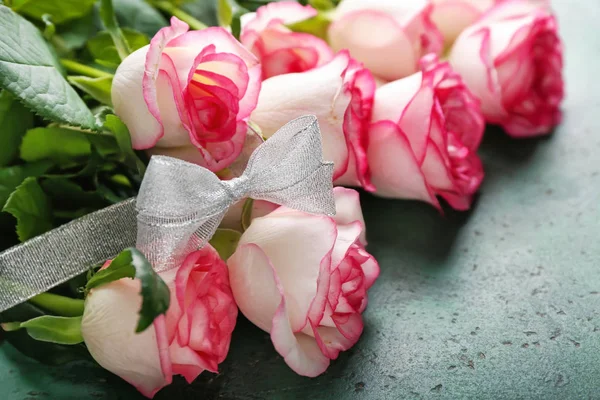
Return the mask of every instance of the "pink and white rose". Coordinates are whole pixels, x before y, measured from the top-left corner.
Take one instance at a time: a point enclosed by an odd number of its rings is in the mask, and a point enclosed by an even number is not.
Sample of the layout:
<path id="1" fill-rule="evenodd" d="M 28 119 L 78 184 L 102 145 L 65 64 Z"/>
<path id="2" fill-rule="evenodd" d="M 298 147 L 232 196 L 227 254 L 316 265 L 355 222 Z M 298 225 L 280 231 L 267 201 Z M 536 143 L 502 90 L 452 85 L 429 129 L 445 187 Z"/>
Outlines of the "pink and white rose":
<path id="1" fill-rule="evenodd" d="M 360 238 L 364 225 L 357 192 L 343 188 L 335 188 L 337 214 L 334 218 L 306 213 L 282 207 L 263 217 L 255 219 L 242 237 L 237 250 L 228 261 L 233 294 L 242 313 L 258 327 L 268 332 L 276 350 L 290 367 L 300 375 L 317 376 L 326 370 L 332 359 L 336 359 L 341 351 L 347 350 L 357 342 L 363 330 L 362 314 L 367 304 L 367 291 L 378 277 L 379 269 L 377 262 L 364 248 L 364 243 Z"/>
<path id="2" fill-rule="evenodd" d="M 368 156 L 373 182 L 377 189 L 376 194 L 385 197 L 415 199 L 428 202 L 439 208 L 439 203 L 436 196 L 441 196 L 455 209 L 464 210 L 469 208 L 474 194 L 479 187 L 484 175 L 481 162 L 476 153 L 484 131 L 484 122 L 477 100 L 469 91 L 458 74 L 452 70 L 448 62 L 440 63 L 433 54 L 422 59 L 423 71 L 402 79 L 388 83 L 377 89 L 370 132 Z"/>
<path id="3" fill-rule="evenodd" d="M 311 34 L 294 32 L 285 26 L 309 19 L 316 16 L 318 12 L 311 6 L 303 6 L 293 1 L 283 1 L 268 4 L 257 9 L 256 13 L 249 13 L 242 16 L 242 30 L 240 38 L 241 42 L 257 56 L 262 65 L 263 79 L 282 74 L 307 71 L 330 61 L 333 57 L 333 52 L 325 41 Z"/>
<path id="4" fill-rule="evenodd" d="M 173 16 L 170 26 L 161 29 L 154 37 L 149 45 L 137 50 L 126 58 L 117 69 L 112 86 L 112 100 L 116 114 L 122 119 L 129 129 L 133 147 L 137 149 L 155 148 L 154 152 L 159 153 L 161 149 L 184 149 L 197 154 L 197 163 L 215 171 L 227 167 L 237 156 L 241 150 L 246 136 L 248 118 L 256 104 L 261 81 L 261 68 L 257 59 L 224 29 L 215 27 L 197 31 L 188 31 L 188 25 Z"/>
<path id="5" fill-rule="evenodd" d="M 166 316 L 162 315 L 155 319 L 153 326 L 138 334 L 135 333 L 141 301 L 139 281 L 126 278 L 92 289 L 86 299 L 82 325 L 82 333 L 87 347 L 93 357 L 100 365 L 136 387 L 144 395 L 151 398 L 163 387 L 171 383 L 173 375 L 183 375 L 189 383 L 205 370 L 215 372 L 228 353 L 232 332 L 236 323 L 237 311 L 230 288 L 227 267 L 210 244 L 203 248 L 189 255 L 180 267 L 161 273 L 161 277 L 170 288 L 171 302 Z"/>
<path id="6" fill-rule="evenodd" d="M 341 51 L 335 58 L 325 65 L 306 72 L 280 75 L 264 81 L 257 105 L 251 118 L 260 128 L 264 137 L 269 137 L 288 121 L 307 114 L 312 114 L 317 116 L 322 135 L 324 158 L 334 162 L 334 179 L 336 184 L 362 186 L 368 190 L 373 190 L 370 180 L 366 154 L 368 143 L 368 130 L 375 89 L 375 83 L 370 72 L 349 56 L 348 51 Z"/>
<path id="7" fill-rule="evenodd" d="M 450 56 L 450 61 L 454 69 L 463 76 L 464 81 L 473 93 L 480 99 L 483 113 L 488 122 L 500 125 L 512 136 L 523 137 L 547 134 L 561 119 L 560 105 L 564 94 L 562 72 L 562 44 L 557 32 L 557 22 L 544 1 L 504 1 L 489 10 L 478 22 L 462 32 L 454 44 Z"/>
<path id="8" fill-rule="evenodd" d="M 424 55 L 432 52 L 439 55 L 443 46 L 443 38 L 431 20 L 432 4 L 427 0 L 343 0 L 333 14 L 333 21 L 328 30 L 329 43 L 335 51 L 348 49 L 352 57 L 361 62 L 375 75 L 385 80 L 396 80 L 418 71 L 418 61 Z"/>

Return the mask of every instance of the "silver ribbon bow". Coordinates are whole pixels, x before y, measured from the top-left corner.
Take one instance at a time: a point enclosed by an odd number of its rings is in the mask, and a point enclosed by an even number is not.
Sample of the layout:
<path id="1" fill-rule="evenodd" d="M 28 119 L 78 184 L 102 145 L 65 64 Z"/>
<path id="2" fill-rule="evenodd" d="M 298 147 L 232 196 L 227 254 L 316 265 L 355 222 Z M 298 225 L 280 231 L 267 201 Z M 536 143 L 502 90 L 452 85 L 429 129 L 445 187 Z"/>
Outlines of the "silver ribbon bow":
<path id="1" fill-rule="evenodd" d="M 135 244 L 148 258 L 159 272 L 178 265 L 187 254 L 203 246 L 213 235 L 229 206 L 245 197 L 266 200 L 304 211 L 332 215 L 336 213 L 332 190 L 333 163 L 323 161 L 320 133 L 316 117 L 304 116 L 289 122 L 255 150 L 241 176 L 228 181 L 221 181 L 215 174 L 204 168 L 171 157 L 157 156 L 152 158 L 137 199 L 130 199 L 83 217 L 0 253 L 0 312 L 64 282 L 98 264 L 117 255 L 120 251 Z M 137 216 L 137 236 L 135 226 Z"/>
<path id="2" fill-rule="evenodd" d="M 309 116 L 296 119 L 288 123 L 253 152 L 242 176 L 223 182 L 211 171 L 178 159 L 163 156 L 153 157 L 148 168 L 137 199 L 138 223 L 137 247 L 145 254 L 158 272 L 180 265 L 183 258 L 192 251 L 201 247 L 211 238 L 229 207 L 245 197 L 270 201 L 303 211 L 314 213 L 335 214 L 335 206 L 332 193 L 333 163 L 323 163 L 321 139 L 316 117 Z"/>

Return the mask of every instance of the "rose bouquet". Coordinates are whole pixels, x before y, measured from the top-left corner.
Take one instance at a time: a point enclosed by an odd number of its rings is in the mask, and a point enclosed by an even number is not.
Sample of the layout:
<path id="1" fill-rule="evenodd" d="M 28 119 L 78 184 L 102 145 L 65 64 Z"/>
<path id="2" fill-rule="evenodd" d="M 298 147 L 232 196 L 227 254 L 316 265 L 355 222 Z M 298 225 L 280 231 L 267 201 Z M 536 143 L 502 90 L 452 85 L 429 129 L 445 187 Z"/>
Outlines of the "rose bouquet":
<path id="1" fill-rule="evenodd" d="M 477 152 L 487 123 L 498 125 L 515 138 L 549 133 L 560 120 L 562 51 L 555 18 L 546 0 L 430 0 L 403 2 L 394 0 L 292 1 L 268 2 L 257 8 L 253 2 L 226 0 L 210 2 L 88 0 L 77 2 L 25 2 L 12 0 L 0 5 L 0 224 L 5 249 L 0 256 L 0 320 L 7 339 L 22 352 L 49 364 L 91 358 L 150 397 L 180 374 L 190 383 L 203 371 L 217 372 L 228 351 L 238 312 L 270 335 L 274 349 L 297 374 L 312 377 L 322 374 L 339 353 L 352 347 L 360 338 L 369 291 L 379 275 L 379 264 L 369 252 L 359 195 L 353 187 L 385 197 L 422 200 L 441 210 L 444 203 L 460 211 L 469 209 L 485 175 Z"/>

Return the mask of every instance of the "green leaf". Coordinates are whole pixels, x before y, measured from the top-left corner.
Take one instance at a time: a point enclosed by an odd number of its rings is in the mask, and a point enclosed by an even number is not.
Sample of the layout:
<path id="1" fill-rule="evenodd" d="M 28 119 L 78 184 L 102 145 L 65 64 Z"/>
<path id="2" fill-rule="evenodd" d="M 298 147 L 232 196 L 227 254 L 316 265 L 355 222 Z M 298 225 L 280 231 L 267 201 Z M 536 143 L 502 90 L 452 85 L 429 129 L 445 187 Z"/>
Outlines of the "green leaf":
<path id="1" fill-rule="evenodd" d="M 241 32 L 241 16 L 249 12 L 248 10 L 242 7 L 234 0 L 218 0 L 217 6 L 217 17 L 219 25 L 227 27 L 230 26 L 233 35 L 238 39 Z"/>
<path id="2" fill-rule="evenodd" d="M 115 140 L 107 135 L 88 133 L 70 129 L 53 127 L 35 128 L 27 131 L 23 139 L 21 147 L 20 155 L 23 160 L 30 162 L 47 159 L 63 166 L 71 166 L 82 162 L 86 162 L 92 152 L 91 147 L 93 144 L 101 155 L 108 155 L 118 152 L 117 144 Z"/>
<path id="3" fill-rule="evenodd" d="M 102 269 L 95 273 L 86 284 L 86 291 L 89 291 L 95 288 L 123 278 L 135 278 L 135 267 L 131 264 L 132 258 L 128 251 L 126 250 L 118 255 L 115 259 L 113 259 L 108 268 Z"/>
<path id="4" fill-rule="evenodd" d="M 91 154 L 91 144 L 84 135 L 76 131 L 67 129 L 47 127 L 49 128 L 35 128 L 27 131 L 23 139 L 21 147 L 20 156 L 23 160 L 30 162 L 48 159 L 62 165 L 68 165 L 73 163 L 73 159 L 82 158 Z"/>
<path id="5" fill-rule="evenodd" d="M 97 62 L 102 62 L 115 67 L 119 65 L 121 61 L 121 59 L 110 35 L 107 31 L 100 32 L 93 38 L 88 41 L 87 47 L 91 54 Z M 144 34 L 128 28 L 123 28 L 122 31 L 124 37 L 127 42 L 129 48 L 132 52 L 150 43 L 149 38 Z"/>
<path id="6" fill-rule="evenodd" d="M 240 5 L 245 8 L 252 12 L 254 12 L 260 7 L 272 2 L 289 1 L 287 0 L 237 0 Z M 305 5 L 309 4 L 307 0 L 297 0 L 300 4 Z"/>
<path id="7" fill-rule="evenodd" d="M 51 15 L 55 24 L 59 24 L 69 20 L 79 18 L 85 15 L 90 11 L 96 0 L 62 0 L 58 1 L 44 0 L 12 0 L 12 8 L 19 13 L 35 19 L 41 20 L 43 15 L 47 14 Z"/>
<path id="8" fill-rule="evenodd" d="M 61 176 L 57 176 L 43 180 L 42 185 L 44 191 L 51 199 L 53 206 L 54 212 L 59 216 L 66 211 L 74 211 L 77 216 L 84 215 L 92 211 L 105 207 L 109 205 L 102 195 L 96 191 L 85 191 L 79 185 L 72 181 Z"/>
<path id="9" fill-rule="evenodd" d="M 2 323 L 2 329 L 9 331 L 13 331 L 19 329 L 26 329 L 28 334 L 35 340 L 59 344 L 72 345 L 84 342 L 81 332 L 81 324 L 82 316 L 72 317 L 68 317 L 44 315 L 21 323 L 16 322 Z"/>
<path id="10" fill-rule="evenodd" d="M 318 10 L 330 10 L 335 8 L 336 4 L 331 0 L 309 0 L 308 3 L 309 4 L 313 7 Z"/>
<path id="11" fill-rule="evenodd" d="M 6 332 L 13 332 L 18 330 L 21 329 L 21 323 L 19 322 L 6 322 L 0 324 L 1 328 Z"/>
<path id="12" fill-rule="evenodd" d="M 31 238 L 41 234 L 53 228 L 51 206 L 48 198 L 34 177 L 27 177 L 16 189 L 9 197 L 2 210 L 11 214 L 17 219 L 17 233 L 19 240 L 23 242 Z"/>
<path id="13" fill-rule="evenodd" d="M 221 229 L 217 229 L 215 233 L 209 242 L 217 251 L 222 259 L 225 261 L 234 253 L 241 237 L 241 233 L 235 230 L 229 229 Z"/>
<path id="14" fill-rule="evenodd" d="M 246 231 L 250 225 L 251 224 L 254 201 L 252 198 L 247 198 L 244 203 L 243 208 L 242 206 L 241 223 L 243 231 Z"/>
<path id="15" fill-rule="evenodd" d="M 108 77 L 92 78 L 84 76 L 69 76 L 68 81 L 73 85 L 101 103 L 112 106 L 111 95 L 111 88 L 113 77 L 111 76 Z"/>
<path id="16" fill-rule="evenodd" d="M 224 26 L 230 26 L 233 18 L 233 12 L 232 1 L 226 0 L 218 0 L 217 5 L 217 17 L 219 25 Z M 234 2 L 233 2 L 233 3 L 238 4 Z"/>
<path id="17" fill-rule="evenodd" d="M 6 7 L 0 5 L 0 35 L 2 42 L 0 49 L 0 87 L 5 88 L 21 100 L 25 105 L 44 118 L 72 125 L 84 127 L 90 129 L 96 129 L 94 117 L 82 100 L 61 74 L 57 61 L 41 34 L 32 24 Z"/>
<path id="18" fill-rule="evenodd" d="M 33 126 L 33 115 L 9 92 L 5 90 L 0 93 L 0 166 L 5 166 L 15 159 L 18 153 L 18 149 L 25 131 Z"/>
<path id="19" fill-rule="evenodd" d="M 41 293 L 28 300 L 30 302 L 54 314 L 65 317 L 74 317 L 83 315 L 84 307 L 84 300 L 59 295 L 52 293 Z"/>
<path id="20" fill-rule="evenodd" d="M 116 139 L 119 147 L 121 151 L 126 157 L 125 161 L 130 168 L 136 169 L 141 176 L 143 176 L 146 168 L 144 164 L 137 156 L 132 147 L 130 133 L 126 125 L 115 115 L 110 114 L 106 116 L 104 127 L 111 131 Z"/>
<path id="21" fill-rule="evenodd" d="M 165 314 L 169 308 L 170 296 L 169 288 L 154 270 L 151 265 L 141 252 L 134 248 L 129 248 L 120 253 L 111 263 L 108 267 L 97 272 L 88 282 L 86 286 L 87 291 L 110 282 L 127 277 L 139 279 L 141 282 L 141 288 L 142 304 L 136 332 L 138 333 L 143 331 L 151 325 L 155 318 L 161 314 Z"/>
<path id="22" fill-rule="evenodd" d="M 209 1 L 205 0 L 190 0 L 182 2 L 184 3 L 180 5 L 181 9 L 202 22 L 209 26 L 214 26 L 218 25 L 217 6 L 217 2 L 214 0 Z"/>
<path id="23" fill-rule="evenodd" d="M 114 12 L 112 0 L 101 0 L 100 11 L 100 16 L 103 24 L 110 35 L 117 51 L 120 60 L 125 59 L 131 52 L 128 44 L 119 26 L 116 16 Z"/>
<path id="24" fill-rule="evenodd" d="M 292 24 L 287 25 L 288 28 L 295 32 L 299 32 L 306 33 L 316 36 L 324 40 L 327 40 L 327 34 L 329 26 L 331 22 L 330 18 L 323 12 L 319 12 L 315 17 L 302 21 Z"/>
<path id="25" fill-rule="evenodd" d="M 49 14 L 43 14 L 41 18 L 45 26 L 45 28 L 43 32 L 44 36 L 47 40 L 51 40 L 54 35 L 56 31 L 56 29 L 55 25 L 52 20 L 52 16 Z"/>
<path id="26" fill-rule="evenodd" d="M 27 177 L 38 177 L 45 173 L 50 167 L 52 163 L 46 162 L 37 162 L 39 163 L 34 163 L 10 167 L 4 168 L 0 168 L 0 207 L 4 207 L 4 206 L 10 195 Z"/>
<path id="27" fill-rule="evenodd" d="M 78 49 L 84 46 L 89 39 L 95 35 L 98 29 L 94 21 L 94 16 L 92 12 L 83 17 L 59 26 L 57 29 L 57 34 L 54 38 L 56 41 L 56 37 L 59 36 L 63 46 L 70 50 Z"/>
<path id="28" fill-rule="evenodd" d="M 148 36 L 143 33 L 130 28 L 122 28 L 122 31 L 132 52 L 136 50 L 149 44 L 150 40 Z"/>
<path id="29" fill-rule="evenodd" d="M 151 37 L 155 35 L 158 30 L 165 26 L 169 25 L 168 21 L 154 8 L 144 0 L 113 0 L 114 11 L 121 26 L 128 27 L 141 32 Z"/>
<path id="30" fill-rule="evenodd" d="M 29 336 L 26 330 L 18 330 L 11 332 L 4 332 L 5 339 L 18 350 L 29 357 L 48 365 L 60 365 L 79 360 L 86 360 L 93 361 L 84 344 L 72 345 L 63 345 L 47 342 L 38 341 Z M 28 302 L 24 302 L 0 314 L 0 322 L 25 321 L 45 314 L 37 307 Z"/>

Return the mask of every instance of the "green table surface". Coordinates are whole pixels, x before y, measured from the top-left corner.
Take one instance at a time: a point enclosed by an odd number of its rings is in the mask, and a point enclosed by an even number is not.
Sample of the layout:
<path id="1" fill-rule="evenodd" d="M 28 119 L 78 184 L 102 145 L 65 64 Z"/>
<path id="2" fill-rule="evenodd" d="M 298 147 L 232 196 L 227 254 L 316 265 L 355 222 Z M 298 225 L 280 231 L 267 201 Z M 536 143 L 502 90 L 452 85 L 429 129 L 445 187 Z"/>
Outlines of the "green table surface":
<path id="1" fill-rule="evenodd" d="M 447 210 L 443 217 L 427 204 L 380 199 L 364 193 L 362 198 L 370 242 L 369 249 L 380 261 L 382 274 L 370 293 L 363 337 L 353 349 L 342 354 L 323 376 L 313 379 L 296 376 L 276 353 L 267 335 L 240 316 L 228 357 L 218 375 L 204 373 L 190 387 L 180 379 L 157 394 L 156 399 L 332 399 L 471 398 L 600 399 L 600 129 L 600 101 L 598 77 L 600 70 L 600 35 L 597 27 L 600 16 L 600 3 L 596 0 L 554 0 L 565 44 L 567 97 L 564 106 L 564 121 L 550 137 L 518 141 L 507 138 L 500 130 L 489 129 L 481 150 L 487 176 L 471 212 L 461 213 Z M 5 342 L 0 347 L 0 399 L 142 399 L 133 388 L 90 362 L 57 367 L 44 366 L 22 355 Z"/>

